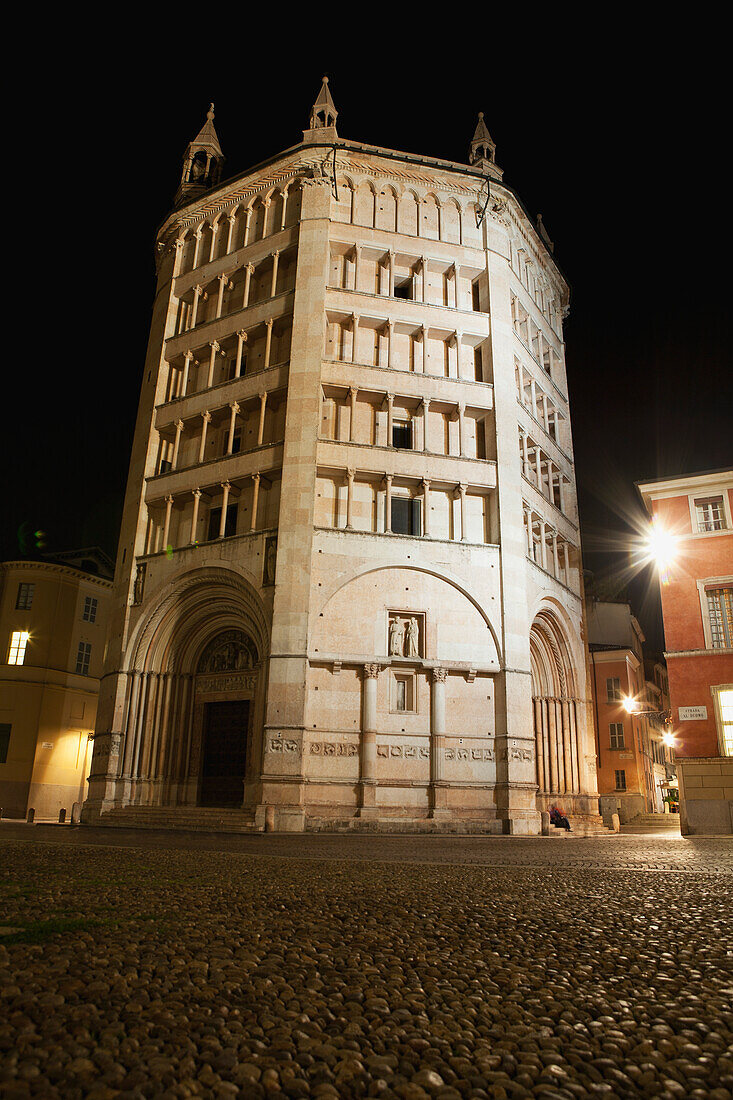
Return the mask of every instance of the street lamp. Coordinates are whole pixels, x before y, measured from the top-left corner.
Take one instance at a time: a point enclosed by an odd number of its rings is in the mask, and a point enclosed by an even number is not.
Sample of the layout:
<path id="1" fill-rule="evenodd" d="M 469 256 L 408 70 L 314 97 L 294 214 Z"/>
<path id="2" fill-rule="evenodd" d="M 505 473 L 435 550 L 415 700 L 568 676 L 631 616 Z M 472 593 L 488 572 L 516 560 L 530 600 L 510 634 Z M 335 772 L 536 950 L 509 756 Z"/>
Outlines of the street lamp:
<path id="1" fill-rule="evenodd" d="M 662 582 L 667 582 L 669 570 L 676 557 L 678 538 L 671 532 L 663 527 L 655 516 L 645 541 L 645 546 L 648 558 L 656 563 Z"/>
<path id="2" fill-rule="evenodd" d="M 642 703 L 630 696 L 623 696 L 622 703 L 625 710 L 631 715 L 639 717 L 655 717 L 660 719 L 666 723 L 671 719 L 671 710 L 661 710 L 651 706 Z"/>

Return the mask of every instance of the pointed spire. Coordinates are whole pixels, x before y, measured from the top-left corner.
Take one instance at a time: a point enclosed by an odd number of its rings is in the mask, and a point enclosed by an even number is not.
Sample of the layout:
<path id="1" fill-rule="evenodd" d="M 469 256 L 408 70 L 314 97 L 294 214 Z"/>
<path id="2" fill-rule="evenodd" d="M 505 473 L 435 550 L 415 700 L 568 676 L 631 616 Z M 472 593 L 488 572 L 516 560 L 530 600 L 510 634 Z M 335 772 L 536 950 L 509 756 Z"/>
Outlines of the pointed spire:
<path id="1" fill-rule="evenodd" d="M 205 122 L 192 144 L 198 146 L 203 146 L 211 149 L 214 153 L 220 157 L 223 155 L 213 122 L 214 118 L 214 103 L 210 103 Z"/>
<path id="2" fill-rule="evenodd" d="M 336 121 L 338 113 L 332 98 L 328 85 L 328 77 L 324 75 L 322 79 L 322 84 L 317 98 L 311 109 L 308 131 L 304 131 L 304 136 L 308 135 L 312 141 L 315 131 L 319 139 L 337 137 L 336 128 Z"/>
<path id="3" fill-rule="evenodd" d="M 486 167 L 486 163 L 494 164 L 496 147 L 484 121 L 484 112 L 478 112 L 478 121 L 470 147 L 469 156 L 469 163 L 480 168 Z"/>
<path id="4" fill-rule="evenodd" d="M 176 206 L 184 202 L 198 197 L 206 191 L 217 185 L 220 179 L 224 158 L 214 124 L 214 104 L 210 103 L 204 124 L 193 141 L 189 143 L 185 153 L 181 180 L 175 199 Z"/>

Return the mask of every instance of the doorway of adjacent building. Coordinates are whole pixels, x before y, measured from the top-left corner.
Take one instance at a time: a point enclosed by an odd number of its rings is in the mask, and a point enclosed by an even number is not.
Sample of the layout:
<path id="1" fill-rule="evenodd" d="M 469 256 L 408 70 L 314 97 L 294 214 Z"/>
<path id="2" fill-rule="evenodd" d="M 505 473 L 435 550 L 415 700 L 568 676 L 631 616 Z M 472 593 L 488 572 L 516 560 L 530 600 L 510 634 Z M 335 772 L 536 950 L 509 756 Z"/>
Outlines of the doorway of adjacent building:
<path id="1" fill-rule="evenodd" d="M 246 700 L 207 703 L 205 707 L 203 743 L 203 755 L 199 804 L 203 806 L 236 807 L 242 805 L 250 703 Z"/>

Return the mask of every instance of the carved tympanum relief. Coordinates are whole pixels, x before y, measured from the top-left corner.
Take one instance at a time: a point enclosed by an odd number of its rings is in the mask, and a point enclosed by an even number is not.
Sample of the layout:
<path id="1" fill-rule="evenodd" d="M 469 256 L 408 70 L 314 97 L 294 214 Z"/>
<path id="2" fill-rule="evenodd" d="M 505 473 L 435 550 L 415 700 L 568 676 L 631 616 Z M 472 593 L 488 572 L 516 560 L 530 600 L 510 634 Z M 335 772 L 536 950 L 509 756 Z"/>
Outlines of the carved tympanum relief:
<path id="1" fill-rule="evenodd" d="M 259 658 L 255 645 L 251 638 L 241 630 L 230 630 L 221 633 L 214 638 L 205 649 L 199 662 L 198 673 L 210 673 L 236 671 L 253 668 L 258 664 Z"/>

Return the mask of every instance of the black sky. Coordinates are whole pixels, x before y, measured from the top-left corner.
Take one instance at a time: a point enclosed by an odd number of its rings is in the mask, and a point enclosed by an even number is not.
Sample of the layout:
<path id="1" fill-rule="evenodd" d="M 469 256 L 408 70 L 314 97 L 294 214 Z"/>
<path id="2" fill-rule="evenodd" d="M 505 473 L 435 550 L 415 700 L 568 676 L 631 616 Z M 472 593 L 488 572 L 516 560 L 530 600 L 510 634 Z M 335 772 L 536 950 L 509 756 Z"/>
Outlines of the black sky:
<path id="1" fill-rule="evenodd" d="M 227 10 L 215 32 L 202 24 L 174 38 L 129 23 L 89 53 L 65 26 L 35 54 L 29 72 L 43 95 L 22 108 L 22 125 L 31 147 L 23 167 L 29 204 L 6 222 L 21 255 L 11 295 L 20 338 L 13 369 L 6 360 L 7 406 L 24 412 L 3 417 L 10 473 L 3 494 L 2 556 L 19 556 L 18 531 L 44 530 L 49 550 L 97 543 L 114 556 L 154 291 L 153 243 L 156 228 L 169 211 L 186 145 L 202 124 L 210 99 L 216 103 L 216 124 L 230 176 L 299 141 L 324 71 L 329 74 L 341 137 L 463 161 L 480 109 L 497 145 L 497 161 L 533 216 L 540 210 L 573 295 L 565 336 L 585 565 L 603 579 L 622 576 L 624 549 L 640 514 L 633 483 L 637 479 L 715 468 L 732 462 L 727 147 L 729 143 L 727 65 L 718 51 L 715 28 L 665 24 L 643 32 L 618 8 L 582 23 L 537 25 L 521 10 L 487 20 L 472 8 L 463 28 L 456 22 L 415 39 L 412 22 L 397 26 L 392 15 L 362 33 L 347 28 L 308 48 L 310 23 L 264 27 L 249 9 Z M 645 577 L 631 589 L 643 624 L 655 645 L 661 645 L 656 598 L 644 601 Z"/>

